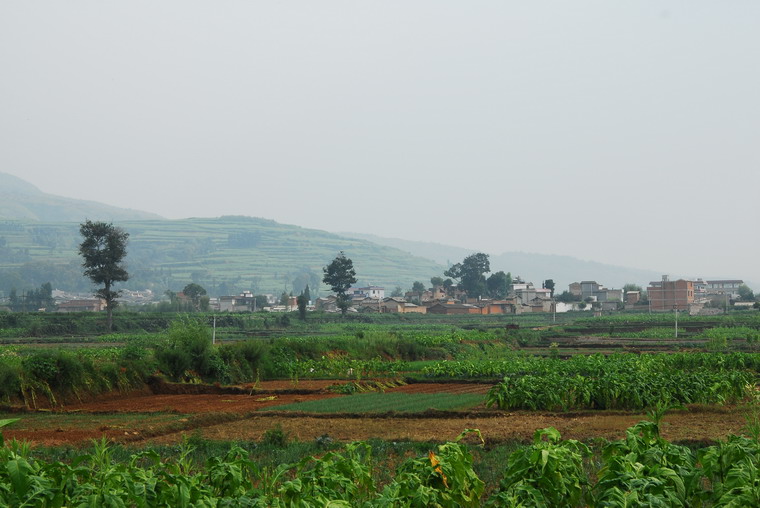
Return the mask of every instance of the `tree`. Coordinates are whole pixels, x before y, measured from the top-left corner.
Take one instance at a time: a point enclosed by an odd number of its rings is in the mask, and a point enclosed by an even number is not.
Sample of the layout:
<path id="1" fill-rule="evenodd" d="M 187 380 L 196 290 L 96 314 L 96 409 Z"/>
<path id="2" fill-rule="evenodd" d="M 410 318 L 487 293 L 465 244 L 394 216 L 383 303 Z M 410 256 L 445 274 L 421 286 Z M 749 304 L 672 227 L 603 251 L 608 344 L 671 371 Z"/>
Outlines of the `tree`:
<path id="1" fill-rule="evenodd" d="M 307 304 L 311 301 L 310 289 L 308 284 L 307 283 L 302 293 L 302 297 L 303 295 Z"/>
<path id="2" fill-rule="evenodd" d="M 94 284 L 104 286 L 96 290 L 95 295 L 101 298 L 106 302 L 107 318 L 107 327 L 110 332 L 113 327 L 113 309 L 119 304 L 116 300 L 121 292 L 113 289 L 114 283 L 128 281 L 129 275 L 123 263 L 127 253 L 126 248 L 129 234 L 111 223 L 95 222 L 88 220 L 80 225 L 80 233 L 83 238 L 82 242 L 79 246 L 79 253 L 83 258 L 84 275 L 90 279 Z"/>
<path id="3" fill-rule="evenodd" d="M 415 281 L 412 286 L 412 293 L 414 293 L 416 302 L 419 303 L 421 300 L 423 294 L 426 290 L 426 289 L 423 283 L 419 281 Z"/>
<path id="4" fill-rule="evenodd" d="M 392 292 L 391 295 L 391 297 L 402 297 L 403 295 L 403 290 L 401 286 L 396 286 Z"/>
<path id="5" fill-rule="evenodd" d="M 487 290 L 486 278 L 484 274 L 490 272 L 489 255 L 482 253 L 476 253 L 465 258 L 462 263 L 457 263 L 444 272 L 445 276 L 454 278 L 459 280 L 459 286 L 467 293 L 468 297 L 476 298 L 486 294 Z"/>
<path id="6" fill-rule="evenodd" d="M 433 276 L 435 277 L 431 277 L 430 281 L 432 286 L 435 288 L 436 287 L 443 286 L 444 282 L 444 278 L 437 276 Z"/>
<path id="7" fill-rule="evenodd" d="M 306 293 L 301 293 L 297 298 L 297 305 L 298 309 L 299 317 L 302 321 L 306 320 L 307 305 L 309 301 L 305 294 Z M 308 285 L 307 288 L 308 290 Z"/>
<path id="8" fill-rule="evenodd" d="M 566 290 L 557 296 L 556 301 L 566 303 L 576 302 L 581 300 L 580 296 L 573 295 L 570 291 Z"/>
<path id="9" fill-rule="evenodd" d="M 755 301 L 755 296 L 752 290 L 745 284 L 741 284 L 738 288 L 738 293 L 742 301 Z"/>
<path id="10" fill-rule="evenodd" d="M 19 297 L 16 288 L 12 288 L 9 295 L 9 305 L 11 310 L 15 312 L 21 310 L 20 298 Z"/>
<path id="11" fill-rule="evenodd" d="M 337 305 L 343 315 L 345 315 L 351 303 L 350 299 L 346 294 L 347 290 L 355 283 L 357 282 L 355 270 L 351 259 L 346 257 L 343 251 L 340 251 L 339 255 L 328 265 L 323 268 L 323 282 L 329 286 L 336 295 L 337 299 Z"/>
<path id="12" fill-rule="evenodd" d="M 507 296 L 511 282 L 511 275 L 502 271 L 498 271 L 489 276 L 486 282 L 489 296 L 498 299 L 502 299 Z"/>
<path id="13" fill-rule="evenodd" d="M 269 305 L 269 303 L 266 295 L 256 295 L 254 298 L 253 306 L 255 311 L 259 311 L 263 309 Z"/>
<path id="14" fill-rule="evenodd" d="M 555 284 L 553 280 L 554 279 L 548 279 L 544 281 L 542 285 L 543 289 L 549 289 L 550 291 L 550 295 L 553 299 L 554 295 Z"/>
<path id="15" fill-rule="evenodd" d="M 207 290 L 198 284 L 194 283 L 189 283 L 191 284 L 186 285 L 182 291 L 182 293 L 190 299 L 196 311 L 200 310 L 201 306 L 201 297 L 207 294 Z"/>

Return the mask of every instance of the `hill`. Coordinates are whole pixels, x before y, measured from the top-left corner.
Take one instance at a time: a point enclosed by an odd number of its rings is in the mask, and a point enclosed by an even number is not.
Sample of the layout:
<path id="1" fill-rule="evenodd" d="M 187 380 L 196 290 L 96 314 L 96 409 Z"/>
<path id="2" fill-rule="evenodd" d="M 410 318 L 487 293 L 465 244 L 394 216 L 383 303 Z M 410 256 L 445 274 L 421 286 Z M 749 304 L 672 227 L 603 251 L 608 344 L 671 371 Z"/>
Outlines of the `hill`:
<path id="1" fill-rule="evenodd" d="M 500 254 L 489 253 L 492 272 L 503 270 L 538 285 L 544 280 L 553 279 L 559 292 L 566 290 L 569 283 L 585 280 L 595 280 L 606 287 L 620 288 L 627 283 L 635 283 L 645 287 L 651 281 L 661 279 L 661 273 L 653 271 L 618 266 L 583 260 L 569 256 L 519 252 L 505 252 Z M 458 247 L 426 242 L 420 242 L 391 238 L 385 238 L 367 234 L 355 233 L 341 233 L 345 236 L 362 239 L 401 250 L 415 256 L 425 257 L 445 266 L 458 262 L 477 251 Z"/>
<path id="2" fill-rule="evenodd" d="M 308 283 L 312 290 L 321 286 L 322 269 L 342 250 L 353 260 L 360 284 L 378 284 L 392 290 L 396 285 L 408 289 L 415 280 L 425 280 L 442 273 L 444 267 L 435 262 L 391 247 L 377 245 L 365 240 L 346 237 L 322 231 L 281 224 L 262 218 L 233 216 L 217 218 L 197 218 L 178 220 L 134 220 L 113 222 L 130 233 L 127 261 L 130 281 L 121 286 L 135 290 L 149 288 L 162 294 L 167 288 L 177 292 L 190 282 L 201 284 L 213 295 L 237 293 L 246 290 L 263 293 L 299 292 Z M 0 290 L 36 288 L 47 282 L 60 289 L 86 291 L 90 289 L 88 281 L 83 278 L 77 248 L 81 238 L 78 231 L 79 222 L 42 222 L 15 220 L 0 221 Z M 329 290 L 322 285 L 323 295 Z"/>
<path id="3" fill-rule="evenodd" d="M 146 212 L 115 207 L 95 202 L 67 198 L 45 193 L 33 185 L 19 178 L 9 174 L 0 172 L 0 219 L 19 220 L 56 221 L 64 222 L 73 221 L 81 222 L 86 219 L 109 221 L 155 219 L 161 219 L 158 215 Z"/>

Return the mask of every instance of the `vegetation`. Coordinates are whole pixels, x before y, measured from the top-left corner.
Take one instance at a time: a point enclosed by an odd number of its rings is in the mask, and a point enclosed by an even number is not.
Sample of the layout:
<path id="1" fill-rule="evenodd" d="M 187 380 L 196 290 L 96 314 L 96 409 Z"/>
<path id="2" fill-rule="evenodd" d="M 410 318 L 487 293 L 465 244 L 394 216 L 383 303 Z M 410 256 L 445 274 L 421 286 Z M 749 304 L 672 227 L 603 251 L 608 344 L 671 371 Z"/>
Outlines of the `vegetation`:
<path id="1" fill-rule="evenodd" d="M 7 506 L 350 506 L 469 507 L 490 506 L 615 507 L 648 506 L 756 506 L 758 502 L 756 480 L 760 450 L 757 439 L 736 436 L 696 450 L 661 438 L 657 421 L 643 421 L 628 429 L 624 439 L 592 446 L 572 440 L 564 440 L 554 428 L 537 429 L 532 444 L 518 447 L 501 462 L 496 454 L 487 465 L 497 470 L 497 486 L 480 479 L 485 470 L 480 462 L 495 454 L 484 446 L 478 430 L 467 430 L 454 440 L 417 451 L 401 443 L 355 442 L 337 448 L 326 435 L 304 448 L 306 456 L 282 461 L 283 453 L 293 446 L 282 429 L 269 429 L 259 447 L 241 443 L 208 454 L 204 464 L 193 459 L 206 442 L 188 437 L 167 461 L 155 448 L 117 458 L 124 451 L 102 440 L 94 443 L 91 450 L 68 455 L 64 461 L 39 459 L 28 444 L 12 441 L 0 449 L 0 504 Z M 385 460 L 392 455 L 399 461 L 388 473 Z M 14 424 L 18 419 L 0 420 L 0 427 Z"/>
<path id="2" fill-rule="evenodd" d="M 268 407 L 267 410 L 284 411 L 296 411 L 322 413 L 369 413 L 402 412 L 418 413 L 428 410 L 457 410 L 475 407 L 483 402 L 483 396 L 479 394 L 465 394 L 435 393 L 427 394 L 387 393 L 372 392 L 356 394 L 351 396 Z"/>
<path id="3" fill-rule="evenodd" d="M 118 282 L 128 281 L 129 276 L 123 264 L 127 252 L 126 247 L 129 234 L 122 229 L 113 225 L 112 223 L 94 222 L 88 220 L 80 225 L 80 233 L 83 239 L 79 247 L 79 253 L 83 259 L 84 275 L 90 279 L 94 284 L 104 286 L 96 290 L 95 295 L 101 298 L 106 302 L 107 319 L 107 327 L 110 332 L 113 328 L 113 309 L 118 305 L 117 298 L 121 291 L 114 290 L 113 285 Z"/>
<path id="4" fill-rule="evenodd" d="M 461 263 L 456 263 L 443 273 L 446 276 L 459 281 L 458 286 L 467 293 L 468 297 L 475 298 L 487 295 L 488 291 L 485 273 L 490 273 L 489 255 L 482 253 L 477 253 L 466 257 Z"/>
<path id="5" fill-rule="evenodd" d="M 228 216 L 219 218 L 199 218 L 176 220 L 143 220 L 119 221 L 116 225 L 129 232 L 129 288 L 134 289 L 150 289 L 159 295 L 168 289 L 178 292 L 191 281 L 205 287 L 210 296 L 234 295 L 248 289 L 256 294 L 270 293 L 279 294 L 286 286 L 296 296 L 308 282 L 314 299 L 326 290 L 320 285 L 323 266 L 332 259 L 339 250 L 350 252 L 362 279 L 391 288 L 397 285 L 407 287 L 422 276 L 440 273 L 444 269 L 441 265 L 428 259 L 411 256 L 404 251 L 364 241 L 253 217 Z M 49 281 L 54 288 L 83 292 L 90 288 L 89 281 L 83 278 L 77 251 L 78 224 L 29 221 L 1 221 L 0 228 L 0 289 L 7 296 L 14 286 L 21 295 Z"/>
<path id="6" fill-rule="evenodd" d="M 336 295 L 337 299 L 337 306 L 344 316 L 351 303 L 351 299 L 346 293 L 351 286 L 357 282 L 356 275 L 352 260 L 346 257 L 342 250 L 332 262 L 323 268 L 324 275 L 323 282 L 329 286 Z"/>

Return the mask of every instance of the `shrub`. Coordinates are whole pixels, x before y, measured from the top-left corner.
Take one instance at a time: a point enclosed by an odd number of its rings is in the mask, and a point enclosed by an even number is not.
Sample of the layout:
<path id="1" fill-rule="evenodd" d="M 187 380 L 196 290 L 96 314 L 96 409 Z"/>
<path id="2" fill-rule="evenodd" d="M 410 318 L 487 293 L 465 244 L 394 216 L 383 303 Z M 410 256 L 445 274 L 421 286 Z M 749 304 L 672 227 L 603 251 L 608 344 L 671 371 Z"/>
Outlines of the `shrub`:
<path id="1" fill-rule="evenodd" d="M 157 347 L 155 355 L 161 369 L 167 373 L 176 380 L 182 378 L 187 371 L 193 370 L 203 377 L 211 377 L 218 373 L 219 365 L 218 357 L 211 344 L 211 336 L 208 327 L 200 321 L 191 319 L 182 319 L 172 323 L 168 332 L 165 342 Z"/>
<path id="2" fill-rule="evenodd" d="M 289 438 L 288 434 L 283 430 L 281 424 L 276 424 L 275 426 L 265 431 L 262 437 L 262 443 L 277 447 L 284 447 L 287 445 Z"/>
<path id="3" fill-rule="evenodd" d="M 11 365 L 1 362 L 0 363 L 0 398 L 7 398 L 16 397 L 20 391 L 20 381 L 18 369 Z"/>

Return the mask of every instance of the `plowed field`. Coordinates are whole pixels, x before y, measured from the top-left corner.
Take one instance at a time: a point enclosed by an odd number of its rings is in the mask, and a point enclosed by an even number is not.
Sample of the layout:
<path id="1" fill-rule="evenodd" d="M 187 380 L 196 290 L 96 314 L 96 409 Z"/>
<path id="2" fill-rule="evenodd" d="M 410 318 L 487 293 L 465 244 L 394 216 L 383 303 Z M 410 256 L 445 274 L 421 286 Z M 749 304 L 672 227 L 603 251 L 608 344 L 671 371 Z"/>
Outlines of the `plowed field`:
<path id="1" fill-rule="evenodd" d="M 29 413 L 1 414 L 0 418 L 18 417 L 22 421 L 3 429 L 6 438 L 24 439 L 45 445 L 81 444 L 103 436 L 114 441 L 141 444 L 156 442 L 166 443 L 179 441 L 183 433 L 200 433 L 210 440 L 259 440 L 266 431 L 278 425 L 295 440 L 311 440 L 323 435 L 344 441 L 369 439 L 441 441 L 454 438 L 465 428 L 479 428 L 486 439 L 494 442 L 514 439 L 529 440 L 536 429 L 551 426 L 556 428 L 567 438 L 587 440 L 597 438 L 617 439 L 623 437 L 625 429 L 647 417 L 643 412 L 586 411 L 573 413 L 507 412 L 485 408 L 481 405 L 470 410 L 457 412 L 428 410 L 421 413 L 345 414 L 312 414 L 277 411 L 276 406 L 290 403 L 351 396 L 336 394 L 327 390 L 336 381 L 303 381 L 297 384 L 285 381 L 230 388 L 176 385 L 161 386 L 157 390 L 169 393 L 139 393 L 127 396 L 112 396 L 85 403 L 70 404 L 52 411 Z M 673 440 L 710 441 L 740 432 L 745 423 L 741 412 L 735 408 L 713 407 L 693 407 L 668 413 L 662 426 L 663 437 Z M 491 386 L 477 383 L 417 383 L 397 387 L 387 391 L 406 393 L 424 393 L 485 394 Z M 257 411 L 269 407 L 268 412 Z"/>

